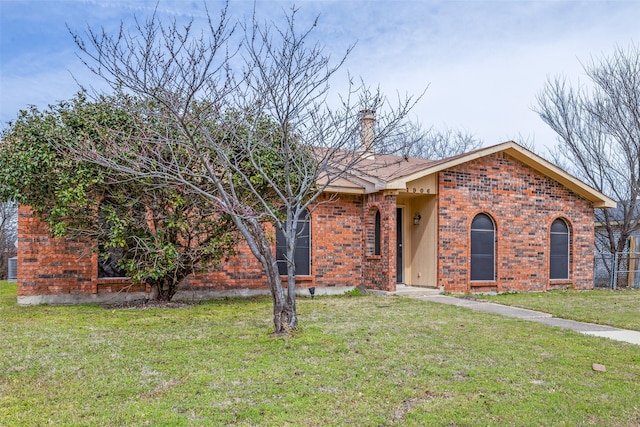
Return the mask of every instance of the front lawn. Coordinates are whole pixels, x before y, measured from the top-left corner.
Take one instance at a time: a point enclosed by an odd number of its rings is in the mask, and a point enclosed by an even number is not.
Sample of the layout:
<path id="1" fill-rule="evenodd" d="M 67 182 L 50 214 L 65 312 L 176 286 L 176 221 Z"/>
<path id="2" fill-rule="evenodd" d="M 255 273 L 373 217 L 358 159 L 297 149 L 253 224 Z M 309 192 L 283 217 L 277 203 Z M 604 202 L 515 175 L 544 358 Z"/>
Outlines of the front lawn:
<path id="1" fill-rule="evenodd" d="M 492 296 L 481 296 L 480 299 L 502 304 L 516 306 L 546 312 L 558 317 L 640 331 L 640 290 L 605 290 L 569 291 L 559 291 L 503 294 Z"/>
<path id="2" fill-rule="evenodd" d="M 434 426 L 627 426 L 640 424 L 638 389 L 640 382 L 640 347 L 527 322 L 440 304 L 397 297 L 327 297 L 298 300 L 301 328 L 293 337 L 270 339 L 272 305 L 269 299 L 217 300 L 179 308 L 130 309 L 104 308 L 95 305 L 18 307 L 15 303 L 15 285 L 0 282 L 0 426 L 214 426 L 225 425 L 358 426 L 399 425 Z M 593 371 L 592 363 L 605 364 L 606 372 Z"/>

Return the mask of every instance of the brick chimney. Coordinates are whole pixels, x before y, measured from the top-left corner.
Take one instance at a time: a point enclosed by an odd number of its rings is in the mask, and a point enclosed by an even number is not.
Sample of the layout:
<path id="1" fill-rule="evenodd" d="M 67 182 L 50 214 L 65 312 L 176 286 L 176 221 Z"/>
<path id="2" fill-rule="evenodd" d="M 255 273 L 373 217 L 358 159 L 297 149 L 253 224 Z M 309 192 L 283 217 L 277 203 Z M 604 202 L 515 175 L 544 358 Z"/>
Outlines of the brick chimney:
<path id="1" fill-rule="evenodd" d="M 375 110 L 360 110 L 361 118 L 361 149 L 364 154 L 364 158 L 375 158 L 373 151 L 373 147 L 375 127 Z"/>

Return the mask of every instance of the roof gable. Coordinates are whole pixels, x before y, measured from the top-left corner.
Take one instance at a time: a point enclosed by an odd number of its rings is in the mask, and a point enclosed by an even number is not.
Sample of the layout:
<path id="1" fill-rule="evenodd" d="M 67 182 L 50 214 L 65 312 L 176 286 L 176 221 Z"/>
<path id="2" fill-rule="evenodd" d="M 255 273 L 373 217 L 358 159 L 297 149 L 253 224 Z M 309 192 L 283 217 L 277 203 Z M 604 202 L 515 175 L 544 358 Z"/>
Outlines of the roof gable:
<path id="1" fill-rule="evenodd" d="M 456 166 L 490 155 L 503 152 L 544 175 L 556 181 L 577 194 L 592 202 L 596 208 L 612 208 L 617 207 L 615 201 L 548 161 L 512 141 L 502 143 L 437 161 L 386 155 L 376 155 L 375 158 L 363 159 L 358 165 L 357 170 L 352 171 L 353 178 L 345 177 L 340 181 L 349 182 L 353 185 L 350 192 L 356 192 L 367 193 L 384 190 L 394 190 L 399 191 L 406 190 L 408 183 Z M 336 182 L 330 187 L 340 193 L 341 182 Z"/>

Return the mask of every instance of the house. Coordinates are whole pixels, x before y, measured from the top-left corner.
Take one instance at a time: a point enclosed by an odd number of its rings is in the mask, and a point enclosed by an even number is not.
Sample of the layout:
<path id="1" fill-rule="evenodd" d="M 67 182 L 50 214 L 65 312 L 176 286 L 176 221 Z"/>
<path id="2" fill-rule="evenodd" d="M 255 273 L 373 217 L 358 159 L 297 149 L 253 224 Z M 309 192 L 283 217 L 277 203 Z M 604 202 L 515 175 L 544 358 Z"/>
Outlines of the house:
<path id="1" fill-rule="evenodd" d="M 300 290 L 315 286 L 317 293 L 340 293 L 359 285 L 392 292 L 398 284 L 435 288 L 454 293 L 479 292 L 541 291 L 559 288 L 587 289 L 593 287 L 594 209 L 616 207 L 614 201 L 512 141 L 500 144 L 437 161 L 384 155 L 368 155 L 356 169 L 328 187 L 304 224 L 309 238 L 299 240 L 297 283 Z M 80 241 L 53 239 L 27 206 L 21 207 L 19 213 L 18 302 L 22 304 L 101 301 L 144 296 L 150 290 L 143 285 L 131 286 L 125 278 L 99 277 L 98 258 Z M 188 296 L 248 295 L 268 292 L 260 266 L 246 247 L 240 247 L 238 253 L 214 271 L 187 279 L 182 287 Z M 275 237 L 274 252 L 279 244 Z"/>
<path id="2" fill-rule="evenodd" d="M 596 215 L 595 232 L 595 248 L 596 252 L 594 286 L 598 287 L 619 288 L 631 287 L 640 289 L 640 230 L 636 221 L 640 216 L 640 205 L 635 204 L 633 208 L 629 208 L 630 200 L 617 201 L 617 207 L 607 211 L 610 228 L 604 223 L 602 215 Z M 611 230 L 613 239 L 615 245 L 623 243 L 624 247 L 620 252 L 612 253 L 610 247 L 610 235 Z M 625 223 L 632 230 L 624 242 L 620 242 L 621 236 L 621 230 Z"/>
<path id="3" fill-rule="evenodd" d="M 621 235 L 620 230 L 626 220 L 630 226 L 634 229 L 629 236 L 625 243 L 625 251 L 636 252 L 640 247 L 639 241 L 640 235 L 640 229 L 635 229 L 638 228 L 638 218 L 640 218 L 640 204 L 636 204 L 633 210 L 629 209 L 630 201 L 628 200 L 616 201 L 617 207 L 607 210 L 610 225 L 613 233 L 613 237 L 616 243 Z M 609 233 L 602 214 L 596 217 L 595 228 L 595 244 L 597 252 L 610 252 L 609 245 Z M 625 212 L 627 212 L 627 217 L 625 220 Z"/>

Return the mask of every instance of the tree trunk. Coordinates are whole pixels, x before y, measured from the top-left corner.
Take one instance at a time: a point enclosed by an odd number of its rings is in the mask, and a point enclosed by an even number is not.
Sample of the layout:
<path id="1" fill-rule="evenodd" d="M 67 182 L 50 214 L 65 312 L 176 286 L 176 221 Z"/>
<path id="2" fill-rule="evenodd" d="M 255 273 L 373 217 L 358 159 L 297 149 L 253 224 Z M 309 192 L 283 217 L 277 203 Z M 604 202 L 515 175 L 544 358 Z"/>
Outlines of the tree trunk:
<path id="1" fill-rule="evenodd" d="M 191 270 L 185 270 L 178 273 L 174 271 L 171 276 L 168 275 L 155 280 L 148 280 L 147 283 L 151 285 L 153 290 L 152 298 L 153 300 L 169 302 L 175 295 L 182 280 L 191 274 Z"/>
<path id="2" fill-rule="evenodd" d="M 273 252 L 270 239 L 266 235 L 262 224 L 255 217 L 247 220 L 246 224 L 241 224 L 240 230 L 247 239 L 250 248 L 255 257 L 259 260 L 262 265 L 272 297 L 273 305 L 273 312 L 274 330 L 270 336 L 274 337 L 288 335 L 297 325 L 297 317 L 295 311 L 295 306 L 292 306 L 289 299 L 285 295 L 277 265 L 277 261 Z M 292 324 L 292 318 L 296 322 Z"/>
<path id="3" fill-rule="evenodd" d="M 152 299 L 166 302 L 171 301 L 177 290 L 177 285 L 172 283 L 173 281 L 167 278 L 163 278 L 151 282 L 151 285 L 154 289 L 154 296 Z"/>
<path id="4" fill-rule="evenodd" d="M 273 312 L 274 330 L 271 336 L 279 336 L 288 335 L 298 324 L 292 325 L 292 319 L 296 319 L 295 307 L 291 305 L 290 301 L 285 295 L 277 266 L 277 263 L 272 251 L 271 246 L 269 241 L 265 239 L 260 246 L 264 249 L 263 256 L 263 266 L 271 293 L 273 302 Z"/>

